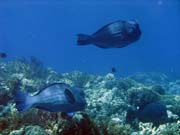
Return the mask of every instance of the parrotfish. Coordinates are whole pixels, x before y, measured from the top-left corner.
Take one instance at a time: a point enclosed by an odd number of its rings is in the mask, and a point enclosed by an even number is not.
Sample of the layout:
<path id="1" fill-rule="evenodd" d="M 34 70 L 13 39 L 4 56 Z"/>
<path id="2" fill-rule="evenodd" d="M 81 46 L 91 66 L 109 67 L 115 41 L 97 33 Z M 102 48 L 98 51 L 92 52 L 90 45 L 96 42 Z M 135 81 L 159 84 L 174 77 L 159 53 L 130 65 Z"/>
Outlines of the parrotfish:
<path id="1" fill-rule="evenodd" d="M 116 73 L 117 71 L 115 67 L 112 67 L 111 70 L 112 73 Z"/>
<path id="2" fill-rule="evenodd" d="M 66 84 L 62 83 L 54 83 L 44 88 L 34 96 L 30 96 L 27 94 L 19 90 L 20 91 L 16 91 L 15 99 L 17 111 L 24 112 L 30 109 L 31 108 L 36 108 L 51 112 L 63 112 L 68 113 L 72 115 L 71 111 L 72 112 L 79 111 L 84 109 L 86 105 L 86 101 L 85 100 L 83 91 L 75 88 L 73 88 Z"/>
<path id="3" fill-rule="evenodd" d="M 126 118 L 127 122 L 130 123 L 136 118 L 140 121 L 145 123 L 148 122 L 152 122 L 154 126 L 160 126 L 158 125 L 168 122 L 172 121 L 171 120 L 170 118 L 169 120 L 167 113 L 167 109 L 165 105 L 159 102 L 153 102 L 148 104 L 143 107 L 142 107 L 135 111 L 133 110 L 128 110 Z"/>
<path id="4" fill-rule="evenodd" d="M 126 46 L 136 41 L 138 41 L 141 35 L 141 31 L 138 23 L 134 20 L 127 20 L 129 21 L 124 20 L 120 20 L 111 23 L 104 26 L 92 35 L 78 34 L 78 38 L 77 43 L 78 45 L 83 46 L 81 45 L 93 44 L 98 47 L 103 48 L 121 48 Z"/>

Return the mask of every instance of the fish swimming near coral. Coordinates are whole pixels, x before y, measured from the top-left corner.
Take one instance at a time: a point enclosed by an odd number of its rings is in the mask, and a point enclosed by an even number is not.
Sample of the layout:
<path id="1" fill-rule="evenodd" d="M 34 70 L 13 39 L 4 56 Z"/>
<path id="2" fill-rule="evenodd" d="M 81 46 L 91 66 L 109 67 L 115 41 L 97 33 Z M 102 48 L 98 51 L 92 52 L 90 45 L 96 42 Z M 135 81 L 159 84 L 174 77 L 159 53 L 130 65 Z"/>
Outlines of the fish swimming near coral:
<path id="1" fill-rule="evenodd" d="M 1 58 L 6 58 L 7 56 L 7 54 L 5 53 L 0 53 L 0 58 L 3 59 Z"/>
<path id="2" fill-rule="evenodd" d="M 115 67 L 112 67 L 111 70 L 112 73 L 116 73 L 117 71 Z"/>
<path id="3" fill-rule="evenodd" d="M 148 122 L 152 122 L 154 126 L 158 126 L 163 123 L 168 122 L 170 122 L 170 119 L 168 118 L 166 106 L 163 104 L 159 102 L 153 102 L 151 103 L 150 103 L 141 108 L 140 108 L 136 111 L 128 110 L 126 118 L 127 122 L 131 122 L 132 121 L 136 118 L 140 121 L 145 123 Z"/>
<path id="4" fill-rule="evenodd" d="M 91 35 L 78 34 L 78 37 L 77 44 L 81 46 L 83 45 L 92 44 L 96 45 L 97 47 L 104 48 L 121 48 L 126 46 L 134 42 L 139 40 L 141 33 L 141 31 L 139 25 L 136 21 L 132 20 L 127 21 L 123 20 L 119 20 L 106 25 L 93 34 Z"/>
<path id="5" fill-rule="evenodd" d="M 17 91 L 15 97 L 16 107 L 20 112 L 24 112 L 31 108 L 36 108 L 52 112 L 64 112 L 72 114 L 70 113 L 72 112 L 79 111 L 85 108 L 86 104 L 86 103 L 83 92 L 78 89 L 73 88 L 63 83 L 54 83 L 41 90 L 39 93 L 34 96 L 30 96 L 23 92 L 19 91 Z"/>

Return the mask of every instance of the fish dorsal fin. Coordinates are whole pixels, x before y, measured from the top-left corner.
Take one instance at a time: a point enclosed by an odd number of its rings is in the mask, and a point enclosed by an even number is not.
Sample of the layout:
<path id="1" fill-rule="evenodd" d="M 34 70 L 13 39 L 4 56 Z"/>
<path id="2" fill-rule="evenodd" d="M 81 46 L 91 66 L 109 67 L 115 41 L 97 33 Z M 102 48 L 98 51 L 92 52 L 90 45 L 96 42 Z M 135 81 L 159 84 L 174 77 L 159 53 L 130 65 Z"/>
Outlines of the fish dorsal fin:
<path id="1" fill-rule="evenodd" d="M 40 88 L 39 92 L 38 92 L 34 95 L 37 95 L 49 87 L 57 85 L 63 85 L 69 87 L 70 87 L 68 84 L 59 82 L 60 83 L 55 83 L 57 82 L 50 84 L 49 84 L 41 89 Z"/>

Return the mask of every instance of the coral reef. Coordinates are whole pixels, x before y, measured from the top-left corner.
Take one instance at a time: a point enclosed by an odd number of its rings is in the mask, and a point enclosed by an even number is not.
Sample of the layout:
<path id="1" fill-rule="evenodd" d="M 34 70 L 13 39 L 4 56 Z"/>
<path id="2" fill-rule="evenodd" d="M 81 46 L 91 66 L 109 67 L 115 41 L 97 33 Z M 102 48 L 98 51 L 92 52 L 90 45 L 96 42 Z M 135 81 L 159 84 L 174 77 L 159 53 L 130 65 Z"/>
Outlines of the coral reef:
<path id="1" fill-rule="evenodd" d="M 152 124 L 148 123 L 140 123 L 139 125 L 140 129 L 139 131 L 139 135 L 179 135 L 180 133 L 180 122 L 178 121 L 175 123 L 171 123 L 160 125 L 157 129 L 155 126 L 154 128 Z"/>
<path id="2" fill-rule="evenodd" d="M 132 75 L 128 77 L 138 82 L 148 86 L 157 85 L 162 85 L 160 84 L 164 85 L 169 82 L 168 76 L 166 74 L 160 73 L 156 73 L 153 72 L 149 73 L 137 73 L 133 75 Z"/>
<path id="3" fill-rule="evenodd" d="M 176 94 L 180 95 L 180 80 L 177 80 L 173 82 L 170 82 L 168 88 L 169 88 L 168 92 L 171 94 Z"/>
<path id="4" fill-rule="evenodd" d="M 130 126 L 131 125 L 125 124 L 118 124 L 112 121 L 111 121 L 108 123 L 107 132 L 108 130 L 108 134 L 113 135 L 130 135 L 132 131 L 130 130 L 132 130 Z"/>
<path id="5" fill-rule="evenodd" d="M 77 71 L 73 71 L 75 72 L 67 73 L 63 74 L 63 77 L 67 79 L 66 80 L 70 80 L 71 81 L 71 85 L 81 88 L 85 86 L 87 83 L 91 81 L 91 76 L 86 73 L 84 73 Z M 64 82 L 67 83 L 66 81 Z"/>
<path id="6" fill-rule="evenodd" d="M 152 85 L 152 89 L 155 93 L 156 92 L 161 95 L 164 95 L 165 94 L 165 90 L 162 86 L 158 85 L 154 85 L 153 87 Z"/>
<path id="7" fill-rule="evenodd" d="M 173 113 L 179 116 L 180 118 L 180 96 L 178 95 L 165 95 L 164 97 L 163 95 L 162 102 L 163 102 L 167 105 L 168 109 Z"/>
<path id="8" fill-rule="evenodd" d="M 34 126 L 28 125 L 30 126 L 25 126 L 19 129 L 20 130 L 15 130 L 10 133 L 10 135 L 48 135 L 46 131 L 39 126 Z"/>
<path id="9" fill-rule="evenodd" d="M 145 86 L 141 86 L 137 88 L 133 88 L 135 87 L 129 89 L 128 92 L 128 100 L 129 104 L 135 107 L 135 108 L 138 107 L 142 107 L 150 103 L 155 102 L 160 100 L 160 95 L 156 92 L 151 89 L 153 88 L 143 87 Z"/>
<path id="10" fill-rule="evenodd" d="M 31 59 L 22 58 L 7 62 L 0 62 L 0 135 L 43 135 L 171 135 L 169 134 L 175 135 L 180 134 L 179 128 L 180 124 L 179 120 L 180 118 L 180 94 L 179 96 L 180 86 L 179 80 L 170 80 L 167 75 L 160 73 L 139 73 L 123 78 L 116 78 L 113 74 L 109 73 L 105 76 L 91 75 L 79 71 L 75 71 L 70 73 L 58 73 L 49 68 L 44 67 L 42 63 L 34 57 L 29 58 Z M 61 112 L 57 113 L 51 113 L 36 109 L 32 109 L 29 111 L 21 114 L 17 112 L 14 102 L 14 93 L 16 89 L 20 89 L 32 95 L 36 94 L 40 90 L 48 85 L 57 82 L 63 82 L 80 89 L 84 91 L 87 104 L 86 110 L 79 112 L 75 112 L 75 115 L 71 118 L 62 118 Z M 137 108 L 142 107 L 150 103 L 159 102 L 159 101 L 166 105 L 168 112 L 168 116 L 173 121 L 162 124 L 158 127 L 153 127 L 152 123 L 143 123 L 136 120 L 131 121 L 131 125 L 128 124 L 126 118 L 129 108 L 137 110 Z"/>

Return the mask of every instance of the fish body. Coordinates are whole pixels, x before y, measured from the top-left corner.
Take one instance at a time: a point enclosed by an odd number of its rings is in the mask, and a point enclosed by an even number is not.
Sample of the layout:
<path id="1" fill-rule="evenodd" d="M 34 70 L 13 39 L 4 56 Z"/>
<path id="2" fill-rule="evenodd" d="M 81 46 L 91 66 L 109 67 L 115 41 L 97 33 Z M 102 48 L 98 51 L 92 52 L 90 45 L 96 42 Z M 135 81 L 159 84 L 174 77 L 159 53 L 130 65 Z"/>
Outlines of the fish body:
<path id="1" fill-rule="evenodd" d="M 116 73 L 117 71 L 115 67 L 112 67 L 111 71 L 112 73 Z"/>
<path id="2" fill-rule="evenodd" d="M 131 122 L 136 118 L 140 121 L 145 123 L 150 122 L 152 122 L 154 126 L 159 126 L 161 124 L 169 121 L 167 113 L 167 109 L 165 105 L 159 102 L 153 102 L 151 103 L 150 103 L 141 108 L 137 109 L 139 110 L 133 110 L 135 111 L 129 110 L 127 113 L 126 119 L 129 123 Z"/>
<path id="3" fill-rule="evenodd" d="M 141 32 L 139 25 L 137 22 L 132 20 L 132 21 L 119 20 L 106 25 L 93 34 L 91 35 L 78 34 L 78 40 L 77 44 L 80 45 L 94 44 L 95 45 L 98 47 L 103 48 L 121 48 L 126 46 L 136 41 L 140 38 Z"/>
<path id="4" fill-rule="evenodd" d="M 63 83 L 56 83 L 51 85 L 41 90 L 37 95 L 33 96 L 29 96 L 26 94 L 20 91 L 16 92 L 16 99 L 15 97 L 16 105 L 17 109 L 21 112 L 24 112 L 31 108 L 36 108 L 52 112 L 73 112 L 81 110 L 85 108 L 86 102 L 83 95 L 82 94 L 79 90 L 72 88 L 69 86 Z"/>
<path id="5" fill-rule="evenodd" d="M 158 125 L 166 121 L 167 121 L 168 118 L 166 106 L 165 105 L 158 102 L 154 102 L 149 104 L 148 104 L 144 107 L 139 109 L 137 113 L 137 117 L 140 121 L 145 122 L 151 122 L 155 125 Z"/>

